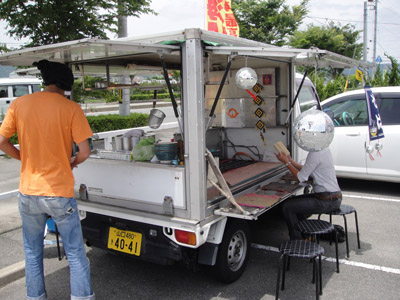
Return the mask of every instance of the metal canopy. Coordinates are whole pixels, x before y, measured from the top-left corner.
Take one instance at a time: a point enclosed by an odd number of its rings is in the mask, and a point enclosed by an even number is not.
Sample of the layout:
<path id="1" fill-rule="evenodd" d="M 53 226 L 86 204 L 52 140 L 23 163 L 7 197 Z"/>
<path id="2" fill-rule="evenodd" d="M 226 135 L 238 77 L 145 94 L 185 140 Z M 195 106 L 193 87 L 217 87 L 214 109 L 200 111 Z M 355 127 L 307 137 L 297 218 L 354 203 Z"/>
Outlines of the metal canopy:
<path id="1" fill-rule="evenodd" d="M 141 43 L 113 40 L 87 39 L 80 40 L 41 46 L 14 51 L 0 55 L 0 64 L 14 66 L 31 66 L 33 62 L 45 59 L 62 63 L 70 63 L 74 64 L 83 63 L 88 63 L 101 60 L 108 61 L 112 60 L 116 64 L 125 64 L 130 61 L 136 62 L 127 58 L 141 55 L 141 59 L 147 63 L 153 61 L 156 57 L 156 61 L 160 61 L 160 55 L 162 55 L 166 61 L 180 61 L 179 53 L 173 54 L 174 51 L 179 51 L 181 47 L 177 46 Z"/>
<path id="2" fill-rule="evenodd" d="M 369 68 L 375 66 L 371 63 L 367 63 L 341 55 L 325 50 L 321 50 L 317 48 L 313 48 L 305 50 L 303 48 L 302 51 L 296 58 L 296 65 L 309 66 L 323 67 L 338 68 Z"/>
<path id="3" fill-rule="evenodd" d="M 363 68 L 370 67 L 374 65 L 366 63 L 324 50 L 314 49 L 299 49 L 268 47 L 240 47 L 210 46 L 205 49 L 217 55 L 226 55 L 256 57 L 262 57 L 282 60 L 283 61 L 293 62 L 297 65 L 302 66 L 328 67 L 335 68 L 348 68 L 359 67 Z"/>
<path id="4" fill-rule="evenodd" d="M 107 64 L 114 66 L 126 68 L 127 65 L 139 65 L 160 66 L 160 55 L 162 55 L 169 69 L 178 69 L 181 63 L 180 56 L 180 46 L 159 44 L 161 42 L 174 42 L 178 44 L 183 41 L 191 39 L 200 39 L 205 42 L 213 43 L 217 46 L 206 46 L 206 50 L 210 51 L 217 55 L 228 55 L 251 56 L 268 58 L 295 63 L 296 65 L 322 67 L 343 68 L 359 67 L 364 68 L 373 67 L 371 63 L 366 63 L 327 51 L 315 48 L 311 49 L 296 49 L 284 48 L 245 39 L 199 29 L 193 28 L 174 32 L 138 37 L 131 37 L 114 40 L 86 39 L 54 44 L 14 51 L 0 55 L 0 64 L 14 66 L 31 66 L 33 62 L 46 59 L 63 63 L 84 64 L 86 69 L 89 65 L 93 67 Z"/>
<path id="5" fill-rule="evenodd" d="M 271 47 L 272 48 L 260 47 L 242 47 L 210 46 L 205 49 L 217 55 L 223 55 L 246 56 L 269 57 L 271 58 L 280 59 L 289 61 L 295 57 L 302 52 L 302 50 Z"/>

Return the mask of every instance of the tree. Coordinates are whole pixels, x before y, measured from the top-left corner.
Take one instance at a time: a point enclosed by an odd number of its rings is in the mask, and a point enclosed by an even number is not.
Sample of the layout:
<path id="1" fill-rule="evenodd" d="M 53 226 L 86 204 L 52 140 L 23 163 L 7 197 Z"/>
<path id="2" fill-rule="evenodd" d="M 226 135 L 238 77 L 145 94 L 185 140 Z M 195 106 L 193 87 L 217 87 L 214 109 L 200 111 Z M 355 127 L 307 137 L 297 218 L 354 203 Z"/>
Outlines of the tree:
<path id="1" fill-rule="evenodd" d="M 391 67 L 390 72 L 385 73 L 385 81 L 389 82 L 388 83 L 388 86 L 399 86 L 400 84 L 400 70 L 399 65 L 396 59 L 393 57 L 385 53 L 385 56 L 389 58 L 391 62 Z"/>
<path id="2" fill-rule="evenodd" d="M 362 56 L 363 43 L 356 43 L 359 40 L 361 31 L 355 29 L 353 25 L 349 24 L 343 25 L 331 22 L 326 26 L 319 26 L 309 25 L 306 31 L 296 31 L 290 39 L 289 44 L 295 48 L 308 49 L 312 47 L 315 47 L 333 52 L 342 55 L 356 59 L 360 59 Z"/>
<path id="3" fill-rule="evenodd" d="M 9 0 L 0 2 L 0 19 L 7 21 L 8 35 L 20 38 L 28 38 L 32 39 L 28 46 L 36 46 L 49 44 L 90 37 L 98 37 L 103 39 L 107 39 L 106 31 L 110 31 L 116 33 L 118 29 L 118 22 L 117 17 L 119 12 L 122 11 L 128 16 L 133 16 L 137 17 L 141 14 L 154 13 L 149 7 L 152 0 L 127 0 L 123 2 L 124 7 L 121 9 L 119 0 L 70 0 L 66 1 L 60 0 Z"/>
<path id="4" fill-rule="evenodd" d="M 240 37 L 267 43 L 279 46 L 285 45 L 288 41 L 288 35 L 290 35 L 298 28 L 308 11 L 307 7 L 309 0 L 304 0 L 297 6 L 290 7 L 284 4 L 286 0 L 232 0 L 232 9 L 233 11 L 240 29 Z"/>
<path id="5" fill-rule="evenodd" d="M 4 53 L 9 51 L 11 50 L 7 48 L 6 44 L 0 44 L 0 53 Z"/>

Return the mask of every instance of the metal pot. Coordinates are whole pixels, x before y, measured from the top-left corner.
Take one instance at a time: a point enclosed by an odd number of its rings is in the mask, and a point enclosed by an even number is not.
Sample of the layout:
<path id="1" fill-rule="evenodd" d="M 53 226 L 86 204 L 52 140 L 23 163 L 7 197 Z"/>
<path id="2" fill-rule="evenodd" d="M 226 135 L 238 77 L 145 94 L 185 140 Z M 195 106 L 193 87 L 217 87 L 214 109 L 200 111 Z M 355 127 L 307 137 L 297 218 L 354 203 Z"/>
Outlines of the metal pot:
<path id="1" fill-rule="evenodd" d="M 166 115 L 160 110 L 156 109 L 152 109 L 150 112 L 149 118 L 148 120 L 148 124 L 150 128 L 155 129 L 159 128 L 163 121 Z"/>
<path id="2" fill-rule="evenodd" d="M 108 87 L 108 83 L 106 82 L 95 82 L 95 88 L 101 89 L 102 88 L 106 88 Z"/>
<path id="3" fill-rule="evenodd" d="M 123 142 L 123 150 L 126 151 L 130 151 L 132 150 L 132 146 L 131 139 L 130 137 L 124 137 L 122 138 Z"/>
<path id="4" fill-rule="evenodd" d="M 123 149 L 123 138 L 120 136 L 116 136 L 115 135 L 114 140 L 115 151 L 122 151 Z"/>

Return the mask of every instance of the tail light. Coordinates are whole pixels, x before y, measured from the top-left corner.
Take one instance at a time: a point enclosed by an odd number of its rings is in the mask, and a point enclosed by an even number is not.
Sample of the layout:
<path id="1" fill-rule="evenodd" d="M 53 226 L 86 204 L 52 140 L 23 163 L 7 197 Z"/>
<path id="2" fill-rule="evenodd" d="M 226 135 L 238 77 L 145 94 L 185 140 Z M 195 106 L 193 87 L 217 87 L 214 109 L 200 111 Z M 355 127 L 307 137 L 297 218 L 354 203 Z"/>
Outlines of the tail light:
<path id="1" fill-rule="evenodd" d="M 196 244 L 196 237 L 195 233 L 181 230 L 175 229 L 175 237 L 178 242 L 186 244 L 195 246 Z"/>

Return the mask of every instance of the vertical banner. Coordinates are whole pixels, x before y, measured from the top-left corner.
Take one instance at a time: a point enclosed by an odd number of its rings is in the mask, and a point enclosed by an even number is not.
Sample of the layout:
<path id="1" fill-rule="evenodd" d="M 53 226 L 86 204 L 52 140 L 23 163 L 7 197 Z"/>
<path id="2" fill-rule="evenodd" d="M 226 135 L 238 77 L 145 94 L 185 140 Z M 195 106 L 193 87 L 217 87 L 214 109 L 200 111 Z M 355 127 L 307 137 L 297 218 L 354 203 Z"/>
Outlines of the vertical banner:
<path id="1" fill-rule="evenodd" d="M 237 23 L 234 15 L 231 8 L 231 0 L 205 0 L 207 4 L 207 30 L 221 33 L 238 37 L 239 35 L 239 27 Z"/>
<path id="2" fill-rule="evenodd" d="M 370 141 L 382 138 L 384 138 L 383 128 L 382 127 L 382 123 L 378 108 L 377 107 L 375 98 L 371 90 L 370 86 L 367 85 L 364 87 L 367 101 L 368 114 L 368 118 L 369 132 Z"/>

